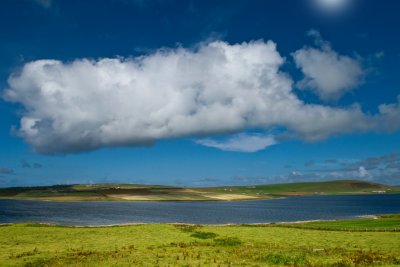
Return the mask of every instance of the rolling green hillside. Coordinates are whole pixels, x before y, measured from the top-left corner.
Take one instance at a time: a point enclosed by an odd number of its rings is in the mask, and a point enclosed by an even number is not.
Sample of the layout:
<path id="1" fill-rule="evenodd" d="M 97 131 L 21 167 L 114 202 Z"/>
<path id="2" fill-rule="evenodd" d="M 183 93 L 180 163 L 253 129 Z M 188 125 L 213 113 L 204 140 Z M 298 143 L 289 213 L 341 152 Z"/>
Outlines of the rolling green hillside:
<path id="1" fill-rule="evenodd" d="M 400 193 L 400 187 L 390 186 L 362 181 L 354 180 L 335 180 L 337 181 L 317 182 L 287 183 L 285 184 L 273 184 L 249 186 L 218 187 L 203 188 L 199 190 L 206 190 L 210 192 L 224 192 L 228 191 L 232 193 L 259 194 L 284 195 L 298 195 L 321 194 L 344 194 L 367 193 Z"/>
<path id="2" fill-rule="evenodd" d="M 26 187 L 0 188 L 0 198 L 17 199 L 53 200 L 66 201 L 116 201 L 185 201 L 236 200 L 263 199 L 286 196 L 307 195 L 340 194 L 400 193 L 400 187 L 390 186 L 354 180 L 340 180 L 336 181 L 299 183 L 278 184 L 266 185 L 242 186 L 209 187 L 203 188 L 184 188 L 168 186 L 154 185 L 120 184 L 66 185 L 61 185 L 37 187 Z"/>

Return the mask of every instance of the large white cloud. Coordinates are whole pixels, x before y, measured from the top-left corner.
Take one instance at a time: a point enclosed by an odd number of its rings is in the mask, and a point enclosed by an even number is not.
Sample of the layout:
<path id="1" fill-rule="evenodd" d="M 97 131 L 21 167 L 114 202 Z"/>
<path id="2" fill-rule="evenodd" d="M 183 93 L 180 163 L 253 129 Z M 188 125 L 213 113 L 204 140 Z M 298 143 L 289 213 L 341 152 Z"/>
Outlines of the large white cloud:
<path id="1" fill-rule="evenodd" d="M 325 42 L 317 31 L 311 30 L 308 34 L 316 39 L 315 41 L 318 46 L 317 48 L 311 47 L 304 47 L 293 54 L 297 67 L 301 69 L 304 75 L 304 79 L 298 83 L 298 86 L 303 89 L 312 89 L 318 94 L 321 99 L 326 100 L 336 100 L 344 94 L 358 86 L 362 79 L 364 72 L 360 63 L 359 60 L 344 55 L 340 55 L 332 49 L 329 43 Z"/>
<path id="2" fill-rule="evenodd" d="M 187 136 L 207 136 L 213 134 L 237 132 L 247 128 L 268 128 L 272 126 L 279 126 L 305 140 L 319 140 L 335 134 L 371 129 L 371 120 L 365 116 L 357 105 L 345 109 L 303 103 L 292 91 L 292 81 L 289 76 L 279 70 L 284 61 L 277 51 L 275 43 L 259 41 L 231 45 L 225 42 L 218 41 L 207 44 L 202 44 L 195 50 L 182 49 L 160 50 L 152 54 L 134 58 L 108 58 L 96 60 L 80 59 L 65 63 L 55 60 L 40 60 L 27 63 L 20 71 L 9 78 L 9 88 L 5 92 L 5 100 L 19 103 L 25 108 L 18 133 L 40 153 L 70 153 L 95 149 L 108 146 L 134 146 L 147 144 L 160 139 Z"/>

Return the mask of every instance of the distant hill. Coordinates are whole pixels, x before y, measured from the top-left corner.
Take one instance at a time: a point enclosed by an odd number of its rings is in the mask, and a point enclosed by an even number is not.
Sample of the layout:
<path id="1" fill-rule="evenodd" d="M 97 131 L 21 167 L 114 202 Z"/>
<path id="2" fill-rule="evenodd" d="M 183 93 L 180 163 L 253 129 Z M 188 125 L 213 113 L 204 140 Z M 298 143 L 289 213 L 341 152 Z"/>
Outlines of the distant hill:
<path id="1" fill-rule="evenodd" d="M 261 194 L 265 193 L 275 195 L 298 195 L 321 194 L 345 194 L 368 193 L 387 193 L 400 192 L 400 187 L 390 186 L 358 180 L 333 180 L 335 181 L 317 182 L 285 183 L 286 184 L 271 184 L 248 186 L 217 187 L 213 187 L 201 189 L 202 190 L 206 190 L 214 192 L 224 192 L 228 191 L 234 193 L 242 193 Z"/>
<path id="2" fill-rule="evenodd" d="M 184 201 L 239 200 L 264 199 L 288 196 L 320 195 L 331 194 L 393 194 L 400 193 L 400 187 L 390 186 L 362 181 L 354 180 L 336 180 L 338 181 L 316 182 L 290 183 L 284 184 L 273 184 L 246 186 L 229 186 L 197 188 L 184 188 L 168 186 L 156 185 L 120 184 L 90 184 L 62 185 L 31 187 L 0 188 L 0 198 L 7 199 L 47 200 L 64 201 L 176 201 Z"/>

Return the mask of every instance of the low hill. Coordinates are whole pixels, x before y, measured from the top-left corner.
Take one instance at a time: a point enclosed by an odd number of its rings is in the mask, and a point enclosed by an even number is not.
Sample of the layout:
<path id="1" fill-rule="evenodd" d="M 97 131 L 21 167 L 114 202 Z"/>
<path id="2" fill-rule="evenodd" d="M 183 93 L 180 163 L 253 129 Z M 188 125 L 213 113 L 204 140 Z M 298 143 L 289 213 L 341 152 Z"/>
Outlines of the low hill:
<path id="1" fill-rule="evenodd" d="M 231 186 L 217 187 L 195 188 L 184 188 L 168 186 L 156 185 L 118 184 L 95 184 L 61 185 L 34 187 L 24 187 L 0 188 L 0 198 L 7 199 L 53 200 L 64 201 L 163 201 L 200 201 L 223 200 L 239 200 L 262 199 L 273 198 L 285 196 L 321 195 L 328 194 L 361 194 L 400 193 L 400 187 L 390 186 L 362 181 L 352 180 L 340 180 L 336 181 L 294 183 L 245 186 Z"/>
<path id="2" fill-rule="evenodd" d="M 227 192 L 245 194 L 267 194 L 280 196 L 283 195 L 287 196 L 294 195 L 324 194 L 349 194 L 372 193 L 387 193 L 400 192 L 400 187 L 390 186 L 358 180 L 334 180 L 336 181 L 316 182 L 286 183 L 284 184 L 272 184 L 248 186 L 218 187 L 203 188 L 199 190 L 206 190 L 209 192 Z"/>

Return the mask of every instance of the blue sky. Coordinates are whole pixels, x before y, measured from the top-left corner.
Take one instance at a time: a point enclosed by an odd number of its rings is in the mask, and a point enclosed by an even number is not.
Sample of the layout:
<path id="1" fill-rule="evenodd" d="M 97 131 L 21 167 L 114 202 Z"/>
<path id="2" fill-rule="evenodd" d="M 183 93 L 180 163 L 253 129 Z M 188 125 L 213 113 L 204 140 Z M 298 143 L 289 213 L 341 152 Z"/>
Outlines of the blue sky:
<path id="1" fill-rule="evenodd" d="M 123 0 L 94 1 L 61 0 L 4 0 L 0 13 L 0 186 L 35 185 L 75 183 L 116 182 L 200 186 L 231 184 L 252 184 L 342 179 L 359 179 L 390 184 L 400 184 L 400 85 L 398 74 L 400 59 L 399 3 L 395 1 L 327 0 L 231 1 Z"/>

